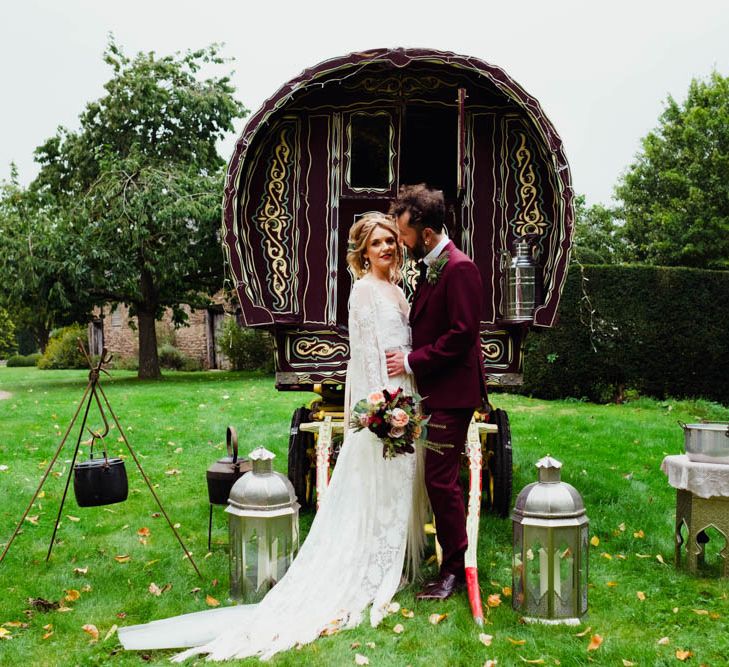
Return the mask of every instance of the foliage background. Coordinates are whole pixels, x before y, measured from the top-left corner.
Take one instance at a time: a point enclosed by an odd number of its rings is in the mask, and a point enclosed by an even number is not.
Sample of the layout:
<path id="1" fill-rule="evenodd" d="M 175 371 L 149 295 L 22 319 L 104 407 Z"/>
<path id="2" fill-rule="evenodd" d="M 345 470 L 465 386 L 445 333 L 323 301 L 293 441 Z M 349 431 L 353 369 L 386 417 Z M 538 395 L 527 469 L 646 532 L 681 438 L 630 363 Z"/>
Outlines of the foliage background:
<path id="1" fill-rule="evenodd" d="M 599 402 L 621 399 L 630 391 L 657 397 L 702 397 L 729 404 L 729 312 L 726 306 L 729 289 L 729 272 L 645 266 L 586 266 L 582 268 L 573 265 L 567 278 L 560 305 L 558 325 L 548 330 L 532 330 L 526 341 L 523 391 L 542 398 L 584 397 Z"/>

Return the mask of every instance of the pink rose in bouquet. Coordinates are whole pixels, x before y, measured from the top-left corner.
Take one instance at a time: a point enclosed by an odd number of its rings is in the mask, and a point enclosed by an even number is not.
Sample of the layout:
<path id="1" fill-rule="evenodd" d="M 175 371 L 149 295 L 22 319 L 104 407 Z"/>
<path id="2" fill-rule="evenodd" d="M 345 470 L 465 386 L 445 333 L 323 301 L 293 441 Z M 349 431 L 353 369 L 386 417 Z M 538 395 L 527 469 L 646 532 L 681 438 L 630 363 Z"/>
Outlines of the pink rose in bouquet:
<path id="1" fill-rule="evenodd" d="M 379 391 L 375 391 L 370 394 L 367 398 L 367 400 L 372 406 L 377 407 L 385 402 L 385 397 L 383 392 Z"/>
<path id="2" fill-rule="evenodd" d="M 402 437 L 405 433 L 405 428 L 400 426 L 393 426 L 389 431 L 388 435 L 393 438 L 398 438 Z"/>
<path id="3" fill-rule="evenodd" d="M 403 428 L 409 423 L 410 419 L 407 413 L 403 409 L 399 408 L 395 408 L 391 413 L 390 422 L 394 427 L 401 427 Z"/>

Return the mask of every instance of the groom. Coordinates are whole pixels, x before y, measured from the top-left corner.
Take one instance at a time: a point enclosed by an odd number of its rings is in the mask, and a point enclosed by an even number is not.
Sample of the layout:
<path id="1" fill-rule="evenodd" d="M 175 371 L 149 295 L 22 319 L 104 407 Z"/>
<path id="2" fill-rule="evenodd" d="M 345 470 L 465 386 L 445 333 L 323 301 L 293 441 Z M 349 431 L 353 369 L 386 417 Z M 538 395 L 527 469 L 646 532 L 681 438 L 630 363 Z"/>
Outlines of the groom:
<path id="1" fill-rule="evenodd" d="M 453 445 L 437 452 L 426 448 L 425 481 L 435 518 L 437 534 L 443 553 L 439 576 L 425 586 L 416 599 L 447 599 L 465 583 L 464 557 L 467 546 L 465 507 L 459 479 L 459 470 L 469 424 L 475 409 L 486 401 L 486 388 L 480 348 L 480 318 L 483 299 L 480 274 L 476 265 L 449 240 L 444 230 L 445 208 L 443 193 L 421 184 L 402 186 L 390 209 L 396 219 L 402 241 L 419 264 L 420 275 L 411 306 L 412 352 L 406 355 L 400 351 L 387 353 L 387 367 L 390 377 L 405 372 L 414 374 L 426 414 L 430 415 L 428 440 Z"/>

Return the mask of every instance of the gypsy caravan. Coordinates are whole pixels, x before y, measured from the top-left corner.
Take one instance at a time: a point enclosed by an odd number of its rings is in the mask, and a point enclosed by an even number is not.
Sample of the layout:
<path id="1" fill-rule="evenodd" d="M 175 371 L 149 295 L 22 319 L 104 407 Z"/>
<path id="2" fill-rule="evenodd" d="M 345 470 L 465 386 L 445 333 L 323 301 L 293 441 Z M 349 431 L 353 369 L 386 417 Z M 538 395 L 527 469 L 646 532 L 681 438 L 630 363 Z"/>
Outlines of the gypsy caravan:
<path id="1" fill-rule="evenodd" d="M 228 168 L 224 194 L 223 243 L 244 326 L 267 328 L 275 338 L 276 387 L 281 390 L 316 390 L 323 398 L 319 404 L 293 413 L 288 469 L 302 504 L 312 500 L 314 457 L 313 436 L 300 430 L 300 424 L 340 413 L 348 355 L 347 304 L 353 279 L 345 260 L 349 229 L 359 216 L 371 210 L 386 211 L 400 184 L 426 183 L 445 192 L 448 234 L 478 265 L 485 288 L 481 319 L 481 343 L 486 372 L 492 384 L 514 384 L 521 376 L 524 339 L 531 327 L 552 327 L 567 272 L 573 222 L 573 193 L 561 139 L 537 102 L 501 69 L 476 58 L 425 49 L 378 49 L 326 60 L 286 83 L 251 117 L 237 143 Z M 510 437 L 506 413 L 495 410 L 498 433 L 487 438 L 486 493 L 493 508 L 505 517 L 510 507 L 511 485 Z M 412 262 L 406 262 L 401 281 L 407 295 L 414 289 L 417 270 Z"/>

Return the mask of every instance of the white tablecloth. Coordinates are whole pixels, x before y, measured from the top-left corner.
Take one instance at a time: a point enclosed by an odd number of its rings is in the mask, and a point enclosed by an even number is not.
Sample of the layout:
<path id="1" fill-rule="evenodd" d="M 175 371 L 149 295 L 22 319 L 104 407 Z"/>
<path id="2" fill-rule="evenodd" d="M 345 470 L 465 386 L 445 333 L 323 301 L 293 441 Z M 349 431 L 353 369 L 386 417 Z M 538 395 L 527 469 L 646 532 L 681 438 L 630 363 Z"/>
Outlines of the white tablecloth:
<path id="1" fill-rule="evenodd" d="M 689 491 L 695 495 L 704 498 L 718 496 L 729 497 L 729 464 L 722 464 L 706 463 L 689 461 L 685 454 L 666 456 L 661 463 L 661 470 L 667 475 L 670 486 Z"/>

